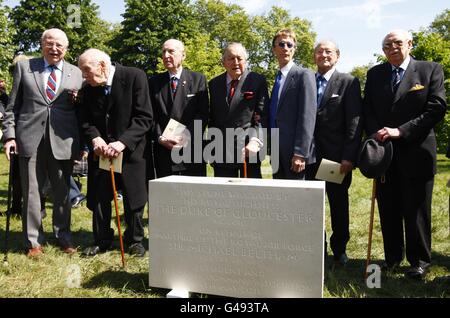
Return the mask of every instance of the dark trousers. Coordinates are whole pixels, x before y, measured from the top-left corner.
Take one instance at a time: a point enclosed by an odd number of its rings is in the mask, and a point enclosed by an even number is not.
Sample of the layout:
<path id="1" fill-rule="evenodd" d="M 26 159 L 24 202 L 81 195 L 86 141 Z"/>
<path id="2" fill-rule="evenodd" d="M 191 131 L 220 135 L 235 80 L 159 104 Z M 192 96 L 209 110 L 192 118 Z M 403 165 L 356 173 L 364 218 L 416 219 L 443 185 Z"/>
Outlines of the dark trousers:
<path id="1" fill-rule="evenodd" d="M 224 177 L 235 178 L 239 177 L 244 178 L 244 164 L 232 164 L 228 165 L 220 164 L 216 164 L 213 166 L 214 170 L 214 177 Z M 262 178 L 261 171 L 261 163 L 247 163 L 247 178 Z"/>
<path id="2" fill-rule="evenodd" d="M 112 207 L 113 194 L 110 173 L 101 171 L 98 175 L 98 184 L 104 191 L 96 191 L 97 196 L 93 205 L 93 224 L 94 244 L 108 249 L 112 243 L 114 235 L 114 231 L 111 227 Z M 126 229 L 124 233 L 124 240 L 126 244 L 130 245 L 134 243 L 138 243 L 142 241 L 144 237 L 144 231 L 142 218 L 143 216 L 144 206 L 131 210 L 126 190 L 127 189 L 123 189 L 123 200 Z M 116 185 L 119 189 L 122 183 L 121 180 L 121 175 L 116 173 L 115 178 Z"/>
<path id="3" fill-rule="evenodd" d="M 402 175 L 396 164 L 392 164 L 385 175 L 385 180 L 377 179 L 377 199 L 379 210 L 381 227 L 383 238 L 386 264 L 391 265 L 395 262 L 401 262 L 404 256 L 405 246 L 406 241 L 406 257 L 411 266 L 428 265 L 431 261 L 431 210 L 432 194 L 434 182 L 434 176 L 426 177 L 414 177 Z"/>
<path id="4" fill-rule="evenodd" d="M 330 182 L 326 182 L 326 192 L 330 208 L 332 234 L 330 238 L 330 247 L 336 259 L 342 254 L 346 252 L 346 246 L 350 238 L 349 227 L 349 203 L 348 190 L 351 184 L 352 176 L 351 172 L 344 177 L 343 183 L 339 184 Z M 316 180 L 315 177 L 319 164 L 308 165 L 306 171 L 306 180 Z"/>

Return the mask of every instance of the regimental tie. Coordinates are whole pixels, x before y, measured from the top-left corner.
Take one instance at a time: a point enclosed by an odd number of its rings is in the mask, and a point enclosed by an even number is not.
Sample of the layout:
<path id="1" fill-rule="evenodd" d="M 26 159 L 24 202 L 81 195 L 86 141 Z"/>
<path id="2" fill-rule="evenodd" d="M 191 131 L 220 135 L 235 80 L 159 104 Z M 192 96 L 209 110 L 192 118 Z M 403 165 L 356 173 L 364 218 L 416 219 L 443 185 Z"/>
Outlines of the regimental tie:
<path id="1" fill-rule="evenodd" d="M 172 77 L 171 78 L 171 83 L 170 81 L 172 95 L 175 96 L 177 88 L 178 83 L 178 79 L 174 76 Z"/>
<path id="2" fill-rule="evenodd" d="M 57 83 L 56 70 L 57 67 L 53 65 L 51 65 L 47 66 L 51 69 L 51 72 L 49 76 L 47 81 L 46 94 L 49 100 L 51 101 L 55 98 L 56 92 Z"/>
<path id="3" fill-rule="evenodd" d="M 227 98 L 228 104 L 231 104 L 232 99 L 234 96 L 237 85 L 239 81 L 237 80 L 232 80 L 230 83 L 230 87 L 228 96 Z"/>
<path id="4" fill-rule="evenodd" d="M 392 84 L 393 92 L 395 93 L 397 90 L 401 81 L 404 70 L 400 67 L 399 68 L 395 68 L 393 69 L 392 78 Z"/>

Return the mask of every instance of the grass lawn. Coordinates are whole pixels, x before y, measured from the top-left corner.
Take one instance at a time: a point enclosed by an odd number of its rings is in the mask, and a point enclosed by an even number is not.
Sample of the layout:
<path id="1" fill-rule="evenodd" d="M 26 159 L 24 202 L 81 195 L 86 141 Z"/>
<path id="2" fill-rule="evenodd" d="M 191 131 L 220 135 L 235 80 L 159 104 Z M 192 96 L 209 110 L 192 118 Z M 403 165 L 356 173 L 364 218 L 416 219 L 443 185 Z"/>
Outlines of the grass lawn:
<path id="1" fill-rule="evenodd" d="M 28 259 L 24 253 L 23 239 L 21 231 L 21 220 L 13 218 L 11 222 L 9 262 L 8 266 L 0 263 L 0 297 L 115 297 L 140 298 L 165 297 L 165 290 L 148 287 L 148 256 L 142 259 L 126 257 L 127 263 L 126 270 L 121 269 L 120 253 L 117 235 L 115 242 L 116 250 L 91 258 L 80 258 L 78 254 L 71 256 L 63 254 L 56 246 L 51 233 L 51 202 L 46 206 L 48 215 L 44 220 L 44 228 L 48 242 L 44 256 L 37 260 Z M 348 255 L 351 260 L 346 268 L 331 270 L 330 264 L 326 263 L 324 291 L 324 297 L 450 297 L 450 284 L 440 277 L 450 275 L 449 192 L 445 185 L 450 178 L 450 161 L 440 154 L 438 160 L 438 173 L 435 179 L 432 226 L 433 244 L 432 249 L 433 264 L 425 282 L 417 282 L 404 278 L 402 273 L 382 275 L 381 288 L 369 289 L 363 279 L 363 274 L 367 250 L 368 230 L 372 181 L 362 177 L 359 171 L 355 171 L 350 196 L 350 229 L 351 237 L 348 247 Z M 75 243 L 82 249 L 92 243 L 91 222 L 91 212 L 83 206 L 72 211 L 72 229 Z M 0 211 L 4 212 L 6 208 L 8 180 L 8 166 L 4 153 L 0 153 Z M 378 216 L 376 212 L 372 249 L 372 262 L 381 263 L 383 258 L 382 240 Z M 1 216 L 0 221 L 0 246 L 3 253 L 5 232 L 6 216 Z M 331 233 L 327 206 L 326 221 L 327 233 Z M 407 269 L 407 264 L 403 263 L 402 271 Z M 144 222 L 148 224 L 147 213 Z"/>

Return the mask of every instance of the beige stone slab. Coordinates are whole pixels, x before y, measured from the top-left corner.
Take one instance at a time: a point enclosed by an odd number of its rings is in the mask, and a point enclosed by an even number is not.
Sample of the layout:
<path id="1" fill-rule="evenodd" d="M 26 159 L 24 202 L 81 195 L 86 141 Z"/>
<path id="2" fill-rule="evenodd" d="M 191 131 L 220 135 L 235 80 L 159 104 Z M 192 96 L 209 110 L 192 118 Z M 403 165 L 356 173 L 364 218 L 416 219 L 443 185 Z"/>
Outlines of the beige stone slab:
<path id="1" fill-rule="evenodd" d="M 153 287 L 187 290 L 192 292 L 237 297 L 322 297 L 323 284 L 324 226 L 324 181 L 307 181 L 256 179 L 240 179 L 172 176 L 149 181 L 149 245 L 150 265 L 149 284 Z"/>

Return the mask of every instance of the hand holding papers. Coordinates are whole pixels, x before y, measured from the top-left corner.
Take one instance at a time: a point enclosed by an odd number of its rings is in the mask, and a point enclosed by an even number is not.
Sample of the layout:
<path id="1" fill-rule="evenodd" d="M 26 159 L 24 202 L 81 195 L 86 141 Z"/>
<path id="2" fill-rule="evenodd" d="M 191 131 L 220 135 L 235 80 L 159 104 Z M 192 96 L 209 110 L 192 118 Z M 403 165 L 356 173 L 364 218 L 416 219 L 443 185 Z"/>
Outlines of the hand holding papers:
<path id="1" fill-rule="evenodd" d="M 189 138 L 189 133 L 187 129 L 186 130 L 186 126 L 171 118 L 164 131 L 162 135 L 163 139 L 165 139 L 171 143 L 172 143 L 172 147 L 179 148 L 186 146 L 188 142 Z"/>
<path id="2" fill-rule="evenodd" d="M 122 173 L 122 167 L 123 153 L 120 153 L 118 157 L 114 158 L 99 157 L 99 168 L 105 170 L 110 171 L 110 165 L 112 161 L 112 163 L 114 168 L 114 172 L 117 173 Z"/>
<path id="3" fill-rule="evenodd" d="M 340 168 L 341 164 L 336 162 L 325 159 L 322 159 L 318 170 L 315 177 L 317 179 L 335 183 L 340 184 L 341 184 L 346 174 L 340 173 Z"/>

